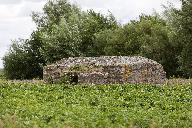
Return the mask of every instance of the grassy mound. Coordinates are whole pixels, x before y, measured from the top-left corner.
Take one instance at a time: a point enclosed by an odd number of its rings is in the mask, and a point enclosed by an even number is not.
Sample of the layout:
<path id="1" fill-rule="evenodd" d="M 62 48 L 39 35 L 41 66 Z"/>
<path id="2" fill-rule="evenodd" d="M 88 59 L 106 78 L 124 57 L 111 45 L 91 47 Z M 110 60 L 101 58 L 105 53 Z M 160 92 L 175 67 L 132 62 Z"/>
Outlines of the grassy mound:
<path id="1" fill-rule="evenodd" d="M 81 85 L 77 86 L 59 85 L 48 85 L 40 83 L 17 83 L 5 81 L 0 81 L 0 101 L 1 105 L 0 110 L 0 127 L 48 127 L 87 128 L 96 127 L 105 128 L 136 127 L 149 127 L 153 128 L 160 127 L 172 128 L 177 127 L 185 127 L 187 128 L 192 127 L 192 85 L 161 86 L 145 85 L 105 85 L 93 86 Z"/>

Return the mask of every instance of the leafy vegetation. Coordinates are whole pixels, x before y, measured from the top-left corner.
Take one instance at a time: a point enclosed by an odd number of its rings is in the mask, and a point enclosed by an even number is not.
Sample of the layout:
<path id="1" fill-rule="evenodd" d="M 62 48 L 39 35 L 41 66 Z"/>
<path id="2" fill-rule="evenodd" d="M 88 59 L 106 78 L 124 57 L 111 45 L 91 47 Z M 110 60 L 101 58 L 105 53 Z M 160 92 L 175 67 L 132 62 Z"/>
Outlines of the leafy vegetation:
<path id="1" fill-rule="evenodd" d="M 192 84 L 184 85 L 177 85 L 173 86 L 169 85 L 160 86 L 150 85 L 96 85 L 98 86 L 81 85 L 75 86 L 58 84 L 48 85 L 41 83 L 37 84 L 20 82 L 0 81 L 0 101 L 1 105 L 0 110 L 0 127 L 34 127 L 66 127 L 70 128 L 75 127 L 89 127 L 87 128 L 96 127 L 131 127 L 140 127 L 145 128 L 149 127 L 153 128 L 164 127 L 169 127 L 174 128 L 178 127 L 187 128 L 192 127 Z"/>
<path id="2" fill-rule="evenodd" d="M 4 79 L 5 78 L 4 71 L 3 69 L 0 69 L 0 79 Z"/>
<path id="3" fill-rule="evenodd" d="M 164 68 L 167 73 L 167 76 L 170 76 L 177 75 L 178 62 L 177 57 L 177 47 L 178 47 L 175 43 L 170 40 L 172 34 L 168 34 L 172 32 L 166 24 L 166 21 L 159 17 L 158 15 L 154 16 L 141 15 L 138 20 L 133 20 L 129 23 L 125 24 L 123 27 L 118 29 L 114 31 L 108 30 L 103 32 L 103 31 L 97 34 L 96 37 L 98 48 L 98 52 L 99 52 L 105 55 L 125 55 L 123 56 L 132 55 L 140 55 L 154 60 L 158 62 L 163 65 Z M 100 48 L 98 47 L 102 47 L 102 49 Z M 172 49 L 171 51 L 168 49 Z"/>
<path id="4" fill-rule="evenodd" d="M 192 44 L 192 16 L 191 18 L 192 12 L 192 1 L 190 0 L 183 0 L 182 3 L 182 10 L 180 11 L 179 12 L 180 15 L 182 20 L 180 21 L 181 29 L 180 27 L 179 32 L 182 37 L 181 39 L 182 39 L 184 46 L 183 44 L 183 49 L 181 55 L 180 61 L 181 65 L 180 67 L 182 71 L 183 71 L 185 76 L 187 76 L 192 77 L 192 48 L 191 50 Z"/>

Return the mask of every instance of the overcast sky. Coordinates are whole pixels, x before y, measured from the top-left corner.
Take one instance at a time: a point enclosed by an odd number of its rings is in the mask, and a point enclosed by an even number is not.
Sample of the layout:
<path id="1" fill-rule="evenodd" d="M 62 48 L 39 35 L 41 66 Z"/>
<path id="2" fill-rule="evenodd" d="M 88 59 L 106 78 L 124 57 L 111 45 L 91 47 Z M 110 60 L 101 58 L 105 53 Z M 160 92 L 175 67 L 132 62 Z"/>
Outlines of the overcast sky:
<path id="1" fill-rule="evenodd" d="M 1 58 L 4 56 L 8 49 L 10 45 L 12 40 L 20 38 L 24 38 L 24 39 L 29 37 L 31 32 L 35 29 L 35 25 L 32 21 L 31 16 L 31 12 L 34 11 L 42 11 L 43 6 L 46 2 L 46 0 L 0 0 L 0 68 L 4 67 L 3 66 Z M 165 6 L 169 2 L 174 3 L 175 7 L 179 7 L 181 5 L 180 4 L 179 0 L 70 0 L 71 2 L 76 4 L 82 8 L 84 10 L 90 9 L 94 9 L 95 11 L 103 13 L 107 13 L 109 11 L 113 13 L 120 23 L 125 23 L 132 19 L 136 19 L 141 13 L 147 14 L 151 14 L 155 10 L 160 13 L 163 9 L 161 5 L 164 4 Z"/>

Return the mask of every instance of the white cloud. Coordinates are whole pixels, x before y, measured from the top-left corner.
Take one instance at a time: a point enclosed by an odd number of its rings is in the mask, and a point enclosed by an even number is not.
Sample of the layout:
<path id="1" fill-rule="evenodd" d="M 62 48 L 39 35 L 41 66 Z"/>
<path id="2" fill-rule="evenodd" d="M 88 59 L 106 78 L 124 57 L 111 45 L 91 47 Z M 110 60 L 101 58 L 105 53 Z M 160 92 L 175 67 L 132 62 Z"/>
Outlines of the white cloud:
<path id="1" fill-rule="evenodd" d="M 9 47 L 11 43 L 11 40 L 14 40 L 20 38 L 26 39 L 24 38 L 29 38 L 30 34 L 33 30 L 35 27 L 35 26 L 31 21 L 31 17 L 21 17 L 23 18 L 18 18 L 10 19 L 6 21 L 6 19 L 3 23 L 1 20 L 0 25 L 0 36 L 1 34 L 0 41 L 0 58 L 1 58 L 5 55 L 6 51 Z M 2 65 L 2 61 L 0 61 L 0 68 Z"/>
<path id="2" fill-rule="evenodd" d="M 23 2 L 37 2 L 46 1 L 44 0 L 0 0 L 0 5 L 8 5 L 15 4 L 19 4 Z"/>
<path id="3" fill-rule="evenodd" d="M 45 1 L 40 1 L 42 2 L 23 2 L 21 7 L 20 8 L 20 12 L 19 10 L 18 16 L 23 16 L 21 17 L 25 16 L 23 17 L 30 16 L 33 11 L 37 12 L 41 12 L 42 10 L 43 5 L 44 7 Z"/>
<path id="4" fill-rule="evenodd" d="M 33 11 L 41 11 L 43 6 L 45 2 L 45 0 L 38 0 L 30 0 L 26 1 L 23 0 L 17 1 L 21 3 L 14 3 L 18 0 L 13 1 L 6 0 L 8 1 L 11 2 L 6 4 L 5 2 L 3 4 L 3 1 L 0 1 L 0 36 L 0 68 L 2 68 L 2 62 L 1 58 L 4 56 L 8 49 L 11 43 L 11 40 L 14 40 L 20 38 L 29 38 L 29 37 L 31 33 L 35 28 L 35 24 L 32 22 L 31 13 Z"/>
<path id="5" fill-rule="evenodd" d="M 22 2 L 22 0 L 0 0 L 0 4 L 2 5 L 3 3 L 4 5 L 11 4 L 17 4 Z"/>
<path id="6" fill-rule="evenodd" d="M 34 30 L 35 26 L 30 16 L 32 11 L 41 11 L 43 6 L 47 0 L 0 0 L 0 54 L 0 59 L 4 56 L 5 52 L 6 52 L 10 45 L 12 40 L 20 38 L 28 38 L 33 30 Z M 73 3 L 75 3 L 80 6 L 84 10 L 90 9 L 94 9 L 95 11 L 100 12 L 105 14 L 109 11 L 110 11 L 114 14 L 117 19 L 123 23 L 135 18 L 142 13 L 151 14 L 153 11 L 153 9 L 157 10 L 158 12 L 162 11 L 161 3 L 166 5 L 168 1 L 172 3 L 177 7 L 181 6 L 179 0 L 112 0 L 69 0 Z M 2 61 L 0 60 L 0 69 L 2 66 Z"/>
<path id="7" fill-rule="evenodd" d="M 161 12 L 163 9 L 161 5 L 163 5 L 161 4 L 167 5 L 168 1 L 171 3 L 172 3 L 177 7 L 181 6 L 180 5 L 180 1 L 178 0 L 125 0 L 112 0 L 114 1 L 108 0 L 104 0 L 106 1 L 100 0 L 70 0 L 71 2 L 81 6 L 84 9 L 93 9 L 97 11 L 98 12 L 105 13 L 105 14 L 109 12 L 107 11 L 111 11 L 114 14 L 117 19 L 124 23 L 130 20 L 130 19 L 134 19 L 140 15 L 142 13 L 146 14 L 150 14 L 153 13 L 154 8 L 157 12 Z"/>

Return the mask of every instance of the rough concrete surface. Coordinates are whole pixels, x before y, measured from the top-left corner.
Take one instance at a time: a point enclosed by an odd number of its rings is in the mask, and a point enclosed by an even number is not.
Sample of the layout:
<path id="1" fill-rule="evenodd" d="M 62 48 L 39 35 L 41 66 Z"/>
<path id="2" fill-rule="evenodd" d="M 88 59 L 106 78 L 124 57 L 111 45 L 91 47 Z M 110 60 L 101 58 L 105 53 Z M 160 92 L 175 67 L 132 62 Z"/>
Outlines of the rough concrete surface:
<path id="1" fill-rule="evenodd" d="M 75 57 L 65 58 L 53 64 L 44 67 L 44 73 L 43 71 L 44 81 L 47 82 L 56 83 L 67 77 L 70 78 L 70 82 L 73 83 L 73 82 L 77 84 L 78 83 L 83 84 L 81 83 L 90 84 L 112 84 L 119 83 L 117 84 L 130 83 L 145 83 L 158 84 L 162 84 L 165 82 L 166 78 L 166 74 L 161 64 L 157 63 L 158 62 L 143 57 L 137 56 L 130 57 L 128 56 L 104 56 L 100 57 Z"/>

